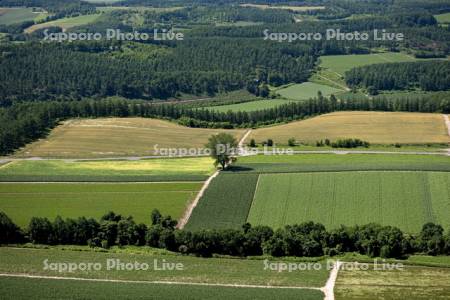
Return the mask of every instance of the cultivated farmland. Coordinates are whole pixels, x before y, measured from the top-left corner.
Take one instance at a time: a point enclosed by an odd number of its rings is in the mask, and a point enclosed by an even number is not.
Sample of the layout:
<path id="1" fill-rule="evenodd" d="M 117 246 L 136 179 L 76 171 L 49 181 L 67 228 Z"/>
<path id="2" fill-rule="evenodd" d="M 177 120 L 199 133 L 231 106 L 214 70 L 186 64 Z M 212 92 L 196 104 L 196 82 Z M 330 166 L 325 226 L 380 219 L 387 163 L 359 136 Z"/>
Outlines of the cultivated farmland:
<path id="1" fill-rule="evenodd" d="M 286 155 L 282 156 L 278 155 L 271 156 L 267 155 L 250 156 L 240 158 L 236 167 L 229 171 L 233 172 L 268 173 L 285 173 L 342 171 L 446 171 L 450 171 L 450 158 L 446 156 L 406 155 L 354 154 L 339 155 L 331 154 L 303 154 L 299 155 Z"/>
<path id="2" fill-rule="evenodd" d="M 413 300 L 426 299 L 449 299 L 450 291 L 450 268 L 436 268 L 413 266 L 405 266 L 403 270 L 374 270 L 373 265 L 367 270 L 350 270 L 351 266 L 340 271 L 337 280 L 335 290 L 335 297 L 339 300 L 348 300 L 395 299 L 409 299 Z"/>
<path id="3" fill-rule="evenodd" d="M 254 130 L 248 138 L 248 140 L 252 138 L 259 142 L 272 138 L 277 143 L 286 145 L 289 138 L 293 137 L 299 142 L 314 143 L 319 140 L 329 139 L 333 141 L 342 138 L 358 138 L 374 144 L 395 144 L 393 143 L 406 144 L 449 143 L 450 141 L 445 123 L 442 115 L 438 114 L 404 113 L 398 112 L 339 112 L 324 115 L 301 121 L 294 122 L 284 125 L 270 127 Z"/>
<path id="4" fill-rule="evenodd" d="M 99 279 L 104 279 L 150 281 L 172 281 L 189 283 L 190 282 L 216 284 L 264 285 L 279 286 L 290 286 L 319 287 L 324 286 L 328 276 L 328 272 L 325 267 L 318 270 L 287 272 L 279 272 L 265 269 L 263 260 L 215 258 L 207 259 L 170 253 L 158 253 L 163 250 L 146 247 L 128 247 L 122 250 L 114 247 L 110 252 L 99 252 L 90 250 L 86 247 L 76 248 L 72 250 L 86 250 L 84 251 L 73 251 L 69 248 L 63 251 L 56 249 L 19 249 L 0 247 L 0 273 L 27 273 L 32 275 L 77 277 Z M 105 266 L 106 259 L 118 259 L 125 263 L 132 262 L 149 263 L 153 268 L 154 258 L 160 262 L 164 259 L 168 262 L 182 263 L 184 267 L 182 271 L 178 270 L 153 271 L 152 269 L 146 270 L 122 271 L 114 269 L 108 271 L 105 267 L 98 271 L 94 270 L 89 272 L 77 270 L 71 273 L 67 272 L 61 273 L 55 271 L 43 269 L 43 261 L 48 258 L 52 262 L 97 262 Z M 324 265 L 323 261 L 317 262 Z M 275 258 L 274 261 L 282 261 Z M 303 261 L 298 258 L 298 262 Z"/>
<path id="5" fill-rule="evenodd" d="M 256 174 L 221 174 L 213 180 L 193 212 L 186 226 L 187 230 L 195 230 L 209 228 L 238 228 L 246 222 L 247 216 L 253 197 L 258 177 Z"/>
<path id="6" fill-rule="evenodd" d="M 316 98 L 319 91 L 325 96 L 327 96 L 341 92 L 344 90 L 331 87 L 326 85 L 309 82 L 304 83 L 291 85 L 285 88 L 280 89 L 276 91 L 280 95 L 285 98 L 293 100 L 306 100 L 312 98 Z"/>
<path id="7" fill-rule="evenodd" d="M 332 154 L 302 154 L 302 155 L 268 156 L 263 155 L 243 157 L 228 171 L 222 172 L 211 184 L 195 209 L 187 225 L 187 229 L 227 228 L 231 227 L 238 228 L 247 221 L 254 225 L 265 224 L 277 227 L 291 223 L 298 223 L 310 220 L 323 223 L 329 227 L 335 227 L 341 224 L 365 224 L 370 221 L 398 226 L 406 231 L 417 232 L 425 221 L 433 220 L 448 227 L 450 224 L 445 214 L 450 208 L 448 202 L 449 193 L 447 187 L 450 183 L 450 159 L 445 156 L 361 154 L 336 155 Z M 229 193 L 232 186 L 233 193 Z"/>
<path id="8" fill-rule="evenodd" d="M 335 228 L 341 225 L 360 225 L 373 222 L 385 225 L 395 226 L 407 232 L 414 233 L 419 232 L 423 224 L 430 222 L 442 224 L 446 228 L 450 226 L 446 212 L 450 211 L 449 197 L 450 173 L 442 172 L 345 172 L 331 173 L 312 173 L 268 174 L 260 175 L 253 203 L 249 213 L 248 220 L 253 225 L 267 225 L 277 228 L 290 224 L 296 224 L 312 220 L 323 224 L 328 228 Z"/>
<path id="9" fill-rule="evenodd" d="M 61 157 L 80 157 L 85 158 L 94 157 L 154 155 L 157 149 L 166 148 L 203 148 L 210 136 L 225 130 L 188 128 L 166 121 L 142 118 L 106 118 L 104 119 L 90 119 L 70 120 L 54 129 L 47 138 L 31 144 L 17 154 L 18 156 Z M 229 133 L 239 138 L 245 132 L 242 130 L 230 130 Z"/>
<path id="10" fill-rule="evenodd" d="M 103 161 L 74 161 L 52 160 L 30 161 L 32 160 L 13 161 L 6 165 L 0 166 L 0 181 L 106 181 L 204 181 L 208 176 L 214 172 L 213 160 L 208 157 L 200 158 L 151 159 L 136 161 L 119 160 Z"/>
<path id="11" fill-rule="evenodd" d="M 156 299 L 160 300 L 181 299 L 204 299 L 207 294 L 208 298 L 219 299 L 272 299 L 280 297 L 287 299 L 320 300 L 324 298 L 322 292 L 315 290 L 275 289 L 247 288 L 241 288 L 209 286 L 154 284 L 130 283 L 100 282 L 87 282 L 60 280 L 44 279 L 35 279 L 9 278 L 0 278 L 0 288 L 5 298 L 13 299 L 78 299 L 83 298 L 87 295 L 91 298 L 108 300 L 109 299 Z M 22 288 L 25 284 L 26 289 Z"/>
<path id="12" fill-rule="evenodd" d="M 94 183 L 46 183 L 0 184 L 0 210 L 6 213 L 20 226 L 25 228 L 32 217 L 47 217 L 52 220 L 59 215 L 63 217 L 77 218 L 81 216 L 92 217 L 98 219 L 110 211 L 127 216 L 131 215 L 139 223 L 149 223 L 152 210 L 157 209 L 163 213 L 177 219 L 181 216 L 188 203 L 193 199 L 201 187 L 201 183 L 190 182 L 176 183 L 139 183 L 135 184 L 127 183 L 114 184 Z"/>

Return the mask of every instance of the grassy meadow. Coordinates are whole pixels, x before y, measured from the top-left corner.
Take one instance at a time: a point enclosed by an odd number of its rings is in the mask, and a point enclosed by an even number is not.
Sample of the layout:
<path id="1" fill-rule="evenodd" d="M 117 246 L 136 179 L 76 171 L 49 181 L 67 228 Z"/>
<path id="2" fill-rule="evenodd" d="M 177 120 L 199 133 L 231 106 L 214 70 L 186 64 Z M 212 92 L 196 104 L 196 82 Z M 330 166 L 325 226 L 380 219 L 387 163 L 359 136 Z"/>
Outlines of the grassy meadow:
<path id="1" fill-rule="evenodd" d="M 149 224 L 151 211 L 156 208 L 166 215 L 170 215 L 176 219 L 180 218 L 189 202 L 193 199 L 201 187 L 202 182 L 179 182 L 177 183 L 122 183 L 118 184 L 92 183 L 16 183 L 0 184 L 0 211 L 4 212 L 17 224 L 23 228 L 27 226 L 32 217 L 46 217 L 52 220 L 59 215 L 65 218 L 92 217 L 98 219 L 110 211 L 127 216 L 133 216 L 136 222 Z"/>
<path id="2" fill-rule="evenodd" d="M 41 160 L 25 160 L 13 161 L 0 167 L 0 181 L 198 181 L 205 180 L 208 176 L 214 172 L 213 160 L 207 156 L 200 158 L 182 158 L 164 159 L 132 160 L 88 161 Z"/>
<path id="3" fill-rule="evenodd" d="M 353 68 L 373 64 L 395 62 L 409 62 L 417 60 L 409 55 L 403 53 L 389 52 L 384 53 L 367 54 L 349 55 L 340 55 L 320 56 L 320 67 L 336 73 L 340 76 L 344 76 L 346 71 L 348 71 Z"/>
<path id="4" fill-rule="evenodd" d="M 449 24 L 450 22 L 450 12 L 448 13 L 441 14 L 437 15 L 434 15 L 434 16 L 438 22 L 438 23 L 445 24 Z"/>
<path id="5" fill-rule="evenodd" d="M 78 158 L 124 156 L 156 155 L 155 150 L 165 148 L 203 148 L 210 136 L 225 131 L 234 135 L 238 140 L 243 134 L 245 130 L 228 130 L 189 128 L 167 121 L 144 118 L 103 118 L 99 119 L 76 119 L 65 122 L 53 130 L 47 138 L 28 145 L 15 155 L 22 157 L 31 157 Z"/>
<path id="6" fill-rule="evenodd" d="M 239 111 L 247 111 L 245 112 L 274 108 L 274 107 L 292 102 L 291 100 L 275 99 L 269 99 L 267 100 L 260 100 L 241 103 L 235 104 L 216 106 L 206 107 L 208 109 L 213 110 L 218 112 Z"/>
<path id="7" fill-rule="evenodd" d="M 332 87 L 326 85 L 310 82 L 307 82 L 299 84 L 294 84 L 287 87 L 276 90 L 276 93 L 280 94 L 282 97 L 293 100 L 305 100 L 317 97 L 319 90 L 325 96 L 329 96 L 329 95 L 338 93 L 343 92 L 343 90 Z"/>
<path id="8" fill-rule="evenodd" d="M 259 178 L 257 188 L 247 221 L 255 225 L 266 225 L 277 228 L 290 224 L 296 224 L 309 221 L 315 221 L 323 224 L 328 228 L 335 228 L 341 225 L 361 225 L 373 222 L 378 224 L 395 226 L 406 232 L 413 233 L 419 232 L 423 224 L 430 222 L 441 224 L 447 229 L 450 224 L 445 212 L 450 211 L 450 205 L 448 201 L 450 194 L 446 187 L 450 185 L 450 173 L 446 172 L 341 172 L 337 173 L 329 172 L 322 173 L 261 174 Z"/>
<path id="9" fill-rule="evenodd" d="M 46 17 L 49 14 L 39 11 L 34 12 L 32 8 L 6 8 L 0 7 L 0 25 L 8 25 L 20 23 L 28 21 L 31 21 Z"/>
<path id="10" fill-rule="evenodd" d="M 67 17 L 43 23 L 36 24 L 27 28 L 25 31 L 27 33 L 31 33 L 37 30 L 50 27 L 59 27 L 63 29 L 63 30 L 72 28 L 73 27 L 79 26 L 95 22 L 100 16 L 100 14 L 90 14 L 88 15 L 83 15 L 75 17 Z"/>
<path id="11" fill-rule="evenodd" d="M 450 268 L 435 268 L 415 266 L 405 266 L 403 270 L 375 270 L 372 264 L 368 270 L 351 270 L 351 264 L 349 268 L 345 268 L 339 272 L 335 288 L 335 298 L 338 300 L 361 300 L 384 299 L 388 300 L 401 299 L 421 300 L 424 299 L 449 299 L 450 291 Z"/>
<path id="12" fill-rule="evenodd" d="M 314 143 L 319 140 L 329 139 L 332 141 L 343 138 L 358 138 L 373 144 L 410 144 L 449 143 L 450 141 L 445 123 L 442 115 L 438 114 L 390 112 L 338 112 L 323 115 L 302 121 L 298 121 L 283 125 L 275 126 L 253 130 L 247 140 L 254 139 L 259 143 L 270 138 L 277 144 L 286 145 L 290 138 L 295 138 L 297 142 Z"/>

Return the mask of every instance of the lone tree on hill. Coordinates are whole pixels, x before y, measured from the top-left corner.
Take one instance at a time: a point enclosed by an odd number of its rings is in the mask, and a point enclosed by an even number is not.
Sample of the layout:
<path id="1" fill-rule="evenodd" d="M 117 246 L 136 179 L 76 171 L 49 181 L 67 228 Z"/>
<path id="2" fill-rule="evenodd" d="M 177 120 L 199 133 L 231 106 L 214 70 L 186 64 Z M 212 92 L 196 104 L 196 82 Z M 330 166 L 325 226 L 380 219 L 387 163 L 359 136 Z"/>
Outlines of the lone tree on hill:
<path id="1" fill-rule="evenodd" d="M 211 157 L 215 159 L 215 166 L 220 164 L 223 170 L 227 167 L 227 165 L 235 159 L 234 154 L 238 144 L 237 140 L 231 135 L 226 133 L 220 133 L 210 137 L 206 146 L 210 151 Z"/>

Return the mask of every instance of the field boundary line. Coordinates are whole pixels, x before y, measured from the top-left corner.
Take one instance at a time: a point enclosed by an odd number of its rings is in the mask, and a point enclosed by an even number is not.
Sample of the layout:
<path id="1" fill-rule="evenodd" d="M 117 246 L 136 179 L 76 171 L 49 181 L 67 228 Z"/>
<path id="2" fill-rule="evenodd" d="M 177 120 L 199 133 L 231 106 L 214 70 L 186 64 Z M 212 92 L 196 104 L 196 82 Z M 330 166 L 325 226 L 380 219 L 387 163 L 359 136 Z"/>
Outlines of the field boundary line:
<path id="1" fill-rule="evenodd" d="M 251 288 L 274 289 L 301 289 L 318 290 L 322 291 L 322 288 L 316 287 L 290 286 L 282 286 L 260 285 L 241 284 L 213 283 L 189 282 L 167 281 L 147 281 L 131 280 L 109 279 L 93 278 L 71 277 L 54 276 L 38 275 L 34 275 L 19 273 L 0 273 L 0 277 L 28 278 L 33 279 L 40 279 L 63 280 L 81 281 L 94 282 L 108 282 L 112 283 L 145 284 L 156 284 L 179 285 L 208 286 L 224 287 L 241 288 Z"/>
<path id="2" fill-rule="evenodd" d="M 204 183 L 202 187 L 192 202 L 189 204 L 182 217 L 179 221 L 177 225 L 178 230 L 179 229 L 183 229 L 184 227 L 187 223 L 192 213 L 192 212 L 197 205 L 199 201 L 204 194 L 212 180 L 216 177 L 217 177 L 220 171 L 218 169 L 214 174 L 209 177 Z"/>
<path id="3" fill-rule="evenodd" d="M 260 178 L 262 174 L 257 174 L 258 176 L 253 195 L 251 204 L 249 209 L 247 213 L 246 220 L 247 221 L 255 201 L 256 195 L 258 189 Z"/>
<path id="4" fill-rule="evenodd" d="M 334 293 L 334 289 L 339 270 L 342 264 L 339 260 L 335 262 L 335 263 L 332 270 L 331 269 L 330 275 L 324 287 L 322 288 L 321 289 L 325 295 L 325 296 L 324 300 L 334 300 L 335 298 Z"/>

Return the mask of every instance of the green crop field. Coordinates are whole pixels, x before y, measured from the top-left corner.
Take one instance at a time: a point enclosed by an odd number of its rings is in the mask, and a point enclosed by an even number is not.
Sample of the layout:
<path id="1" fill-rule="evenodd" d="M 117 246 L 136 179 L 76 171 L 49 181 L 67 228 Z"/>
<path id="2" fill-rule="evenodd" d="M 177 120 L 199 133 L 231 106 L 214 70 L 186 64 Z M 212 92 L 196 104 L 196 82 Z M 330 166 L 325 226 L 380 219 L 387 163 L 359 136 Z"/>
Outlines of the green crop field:
<path id="1" fill-rule="evenodd" d="M 219 112 L 236 111 L 254 111 L 272 108 L 281 105 L 286 104 L 292 102 L 291 100 L 276 99 L 274 100 L 260 100 L 234 104 L 218 106 L 213 106 L 205 108 Z"/>
<path id="2" fill-rule="evenodd" d="M 445 24 L 449 24 L 450 22 L 450 13 L 446 13 L 444 14 L 434 15 L 434 16 L 438 22 L 439 23 Z"/>
<path id="3" fill-rule="evenodd" d="M 332 154 L 302 154 L 300 155 L 286 155 L 282 156 L 276 155 L 273 156 L 263 155 L 243 157 L 239 158 L 236 168 L 238 172 L 263 173 L 296 172 L 344 171 L 373 171 L 377 170 L 420 171 L 450 171 L 450 157 L 446 156 L 408 155 L 355 154 L 338 155 Z"/>
<path id="4" fill-rule="evenodd" d="M 99 18 L 101 14 L 90 14 L 88 15 L 83 15 L 75 17 L 68 17 L 55 20 L 43 23 L 36 24 L 30 27 L 25 30 L 26 33 L 31 33 L 37 30 L 50 27 L 59 27 L 63 29 L 67 29 L 78 26 L 84 25 L 95 22 Z"/>
<path id="5" fill-rule="evenodd" d="M 27 21 L 30 21 L 45 17 L 47 14 L 39 11 L 33 12 L 33 8 L 4 8 L 0 7 L 0 25 L 8 25 L 20 23 Z"/>
<path id="6" fill-rule="evenodd" d="M 79 181 L 83 182 L 88 181 L 200 181 L 205 180 L 208 176 L 214 172 L 213 160 L 208 157 L 203 157 L 199 158 L 184 158 L 162 159 L 154 159 L 131 161 L 125 160 L 121 161 L 117 160 L 103 161 L 74 161 L 52 160 L 25 160 L 13 161 L 0 167 L 0 181 Z"/>
<path id="7" fill-rule="evenodd" d="M 248 220 L 253 225 L 268 225 L 275 228 L 290 224 L 296 224 L 308 221 L 315 221 L 323 224 L 328 228 L 335 228 L 341 225 L 360 225 L 373 222 L 378 224 L 396 226 L 407 232 L 418 233 L 424 223 L 431 222 L 442 224 L 447 229 L 450 225 L 446 212 L 450 211 L 450 205 L 448 201 L 450 194 L 447 188 L 450 184 L 450 173 L 442 172 L 344 172 L 330 173 L 266 174 L 260 175 L 254 199 L 249 213 Z"/>
<path id="8" fill-rule="evenodd" d="M 417 60 L 413 57 L 403 53 L 388 52 L 386 53 L 367 54 L 359 55 L 339 55 L 321 56 L 320 59 L 321 62 L 320 67 L 336 73 L 340 76 L 344 76 L 346 71 L 348 71 L 353 68 L 372 64 L 392 62 L 408 62 Z"/>
<path id="9" fill-rule="evenodd" d="M 100 282 L 84 282 L 76 281 L 44 279 L 16 278 L 7 277 L 5 278 L 0 278 L 0 288 L 2 291 L 2 296 L 9 299 L 83 299 L 88 296 L 91 299 L 156 299 L 160 300 L 169 299 L 251 299 L 272 299 L 281 297 L 283 299 L 322 300 L 323 296 L 322 292 L 315 290 L 243 288 L 208 286 L 182 285 L 154 284 L 130 283 Z"/>
<path id="10" fill-rule="evenodd" d="M 99 119 L 80 119 L 68 121 L 54 129 L 47 138 L 28 145 L 16 154 L 16 156 L 33 157 L 47 157 L 78 158 L 124 156 L 139 156 L 158 155 L 158 150 L 169 149 L 192 149 L 203 148 L 210 136 L 222 132 L 227 132 L 239 139 L 245 130 L 230 130 L 189 128 L 166 121 L 144 118 L 101 118 Z"/>
<path id="11" fill-rule="evenodd" d="M 304 83 L 291 85 L 285 88 L 279 89 L 275 92 L 285 98 L 293 100 L 305 100 L 317 97 L 319 90 L 324 96 L 328 96 L 332 94 L 336 94 L 344 91 L 343 90 L 332 87 L 326 85 L 309 82 Z"/>
<path id="12" fill-rule="evenodd" d="M 188 204 L 195 196 L 203 183 L 189 182 L 184 183 L 124 183 L 118 184 L 80 183 L 0 183 L 0 211 L 4 212 L 21 227 L 26 227 L 33 216 L 40 217 L 47 217 L 52 220 L 59 215 L 63 217 L 77 218 L 81 216 L 99 218 L 110 211 L 127 216 L 132 215 L 136 221 L 149 224 L 151 211 L 156 208 L 164 214 L 170 215 L 176 219 L 180 217 Z"/>
<path id="13" fill-rule="evenodd" d="M 345 138 L 358 138 L 373 144 L 440 144 L 450 143 L 450 140 L 442 114 L 411 113 L 395 112 L 338 112 L 323 115 L 309 119 L 293 122 L 286 124 L 253 130 L 247 140 L 254 138 L 258 144 L 270 138 L 273 139 L 276 144 L 287 145 L 289 139 L 294 138 L 299 142 L 314 144 L 319 140 L 324 140 L 328 138 L 332 141 Z"/>
<path id="14" fill-rule="evenodd" d="M 238 228 L 246 222 L 247 216 L 253 197 L 258 176 L 255 174 L 221 174 L 214 179 L 194 210 L 186 226 L 187 230 L 194 230 L 210 228 Z"/>
<path id="15" fill-rule="evenodd" d="M 216 284 L 264 285 L 283 286 L 318 287 L 324 286 L 328 276 L 328 270 L 324 267 L 319 270 L 299 270 L 295 272 L 281 272 L 264 269 L 264 261 L 253 259 L 201 258 L 182 255 L 153 253 L 156 249 L 145 247 L 132 247 L 128 249 L 114 249 L 109 252 L 100 252 L 89 250 L 86 246 L 85 251 L 78 251 L 54 249 L 21 249 L 0 247 L 0 273 L 24 273 L 32 275 L 51 276 L 62 276 L 98 279 L 151 281 L 172 281 L 189 283 L 190 282 Z M 67 272 L 63 273 L 43 269 L 43 262 L 46 258 L 50 262 L 72 262 L 77 263 L 84 262 L 101 263 L 103 267 L 101 270 Z M 106 270 L 106 259 L 118 259 L 124 263 L 132 262 L 147 263 L 151 266 L 149 270 L 122 271 L 114 269 Z M 164 260 L 170 263 L 183 263 L 183 270 L 168 270 L 160 271 L 152 269 L 155 259 L 160 263 Z M 281 262 L 281 259 L 273 259 L 273 262 Z M 149 250 L 146 254 L 143 249 Z M 325 264 L 324 260 L 318 263 Z M 303 261 L 298 258 L 298 262 Z"/>
<path id="16" fill-rule="evenodd" d="M 332 154 L 303 154 L 301 155 L 268 156 L 260 155 L 256 156 L 240 157 L 237 163 L 227 171 L 221 173 L 210 185 L 194 211 L 187 225 L 187 229 L 222 228 L 237 228 L 247 221 L 255 225 L 265 224 L 277 227 L 289 223 L 297 223 L 311 220 L 324 223 L 327 227 L 334 227 L 343 224 L 364 224 L 371 221 L 398 226 L 406 231 L 417 232 L 426 221 L 433 220 L 446 226 L 450 224 L 444 213 L 450 209 L 448 202 L 449 195 L 446 186 L 450 184 L 450 158 L 446 156 L 359 154 L 336 155 Z M 361 214 L 365 212 L 373 213 L 371 217 Z M 355 214 L 355 206 L 361 209 Z M 399 210 L 398 214 L 394 214 L 395 209 Z M 228 192 L 232 188 L 232 193 Z"/>
<path id="17" fill-rule="evenodd" d="M 392 300 L 397 299 L 409 299 L 413 300 L 426 299 L 449 299 L 450 291 L 450 268 L 434 268 L 414 266 L 406 266 L 401 270 L 375 270 L 372 264 L 368 270 L 351 270 L 353 264 L 339 272 L 335 288 L 335 296 L 337 300 L 361 300 L 384 299 Z"/>

